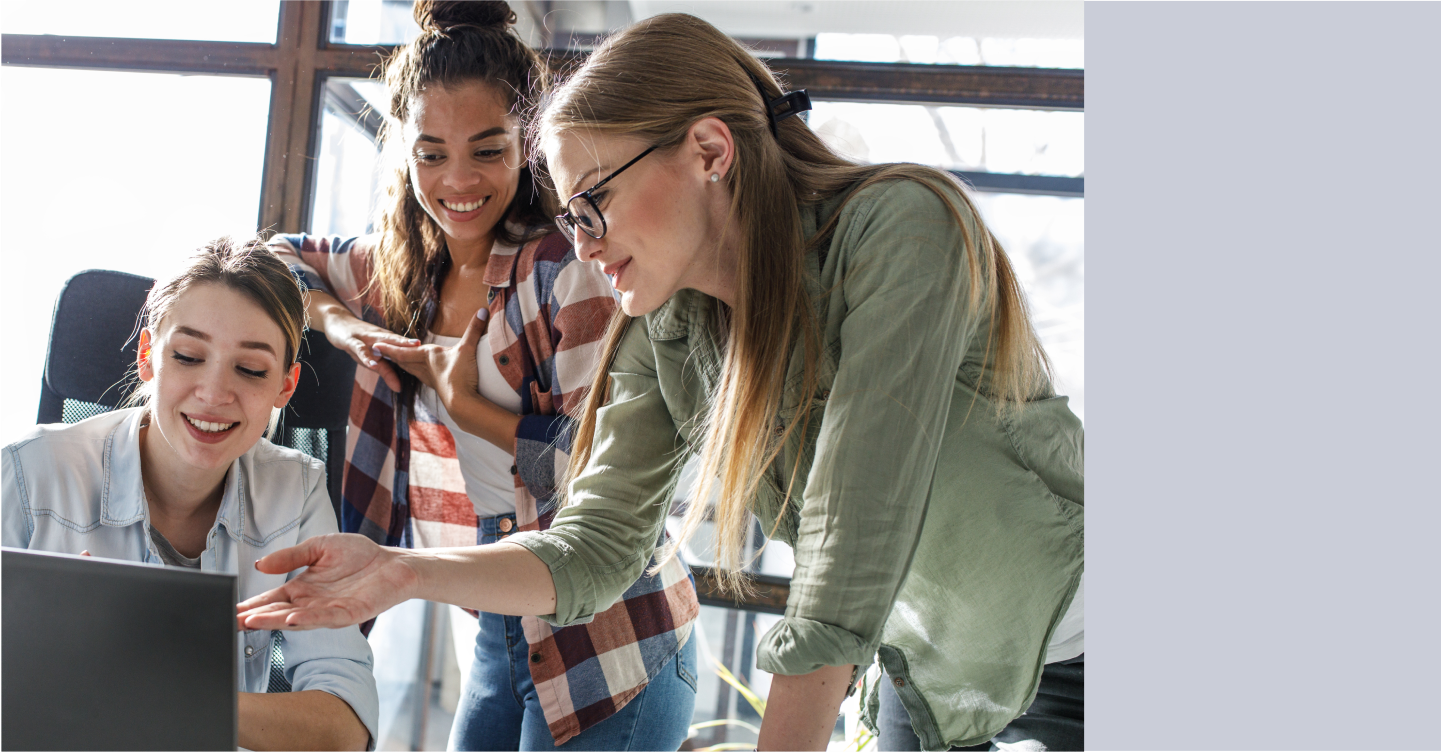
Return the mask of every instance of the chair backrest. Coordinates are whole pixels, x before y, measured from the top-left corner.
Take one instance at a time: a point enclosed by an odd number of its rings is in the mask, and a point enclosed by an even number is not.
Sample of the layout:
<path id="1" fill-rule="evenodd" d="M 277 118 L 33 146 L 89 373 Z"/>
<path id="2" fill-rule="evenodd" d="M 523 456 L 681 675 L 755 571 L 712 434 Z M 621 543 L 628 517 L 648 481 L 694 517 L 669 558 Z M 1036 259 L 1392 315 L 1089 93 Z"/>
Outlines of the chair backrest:
<path id="1" fill-rule="evenodd" d="M 74 275 L 65 284 L 55 305 L 44 372 L 37 423 L 72 423 L 114 409 L 128 396 L 127 377 L 136 361 L 137 317 L 155 280 L 146 277 L 109 270 L 87 270 Z"/>
<path id="2" fill-rule="evenodd" d="M 37 423 L 73 423 L 119 407 L 134 386 L 128 379 L 135 363 L 138 340 L 137 320 L 154 279 L 111 270 L 86 270 L 66 281 L 54 309 Z M 321 332 L 307 331 L 300 353 L 301 380 L 272 441 L 304 452 L 326 463 L 328 490 L 339 525 L 346 428 L 356 365 L 347 355 L 330 345 Z"/>
<path id="3" fill-rule="evenodd" d="M 301 371 L 296 391 L 282 415 L 281 422 L 273 439 L 276 443 L 298 449 L 326 462 L 328 488 L 338 523 L 341 518 L 341 482 L 343 477 L 346 431 L 354 381 L 355 362 L 342 351 L 332 346 L 321 332 L 307 329 L 300 353 Z"/>

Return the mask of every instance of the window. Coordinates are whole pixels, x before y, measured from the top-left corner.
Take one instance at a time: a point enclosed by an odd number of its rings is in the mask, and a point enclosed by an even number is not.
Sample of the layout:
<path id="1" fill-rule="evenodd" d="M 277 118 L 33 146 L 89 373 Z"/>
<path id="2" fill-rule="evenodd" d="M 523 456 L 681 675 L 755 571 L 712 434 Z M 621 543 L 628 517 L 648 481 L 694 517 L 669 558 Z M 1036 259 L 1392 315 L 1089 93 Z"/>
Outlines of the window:
<path id="1" fill-rule="evenodd" d="M 6 100 L 3 147 L 3 205 L 0 209 L 0 243 L 5 249 L 4 274 L 0 276 L 5 318 L 11 323 L 10 366 L 5 371 L 5 393 L 14 396 L 14 406 L 0 417 L 0 432 L 11 439 L 33 425 L 55 297 L 66 279 L 84 269 L 103 268 L 153 276 L 209 239 L 226 232 L 254 233 L 260 202 L 270 84 L 265 78 L 200 77 L 171 74 L 6 67 L 0 73 Z"/>

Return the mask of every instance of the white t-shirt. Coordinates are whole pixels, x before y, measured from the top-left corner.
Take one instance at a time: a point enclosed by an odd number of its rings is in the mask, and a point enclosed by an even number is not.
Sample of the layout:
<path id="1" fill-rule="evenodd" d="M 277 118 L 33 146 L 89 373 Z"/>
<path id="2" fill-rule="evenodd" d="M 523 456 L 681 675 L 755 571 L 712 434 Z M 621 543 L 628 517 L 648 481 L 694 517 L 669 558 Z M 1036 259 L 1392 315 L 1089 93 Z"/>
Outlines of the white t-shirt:
<path id="1" fill-rule="evenodd" d="M 515 461 L 512 454 L 481 438 L 465 432 L 457 426 L 432 388 L 422 386 L 417 397 L 438 416 L 454 437 L 457 455 L 467 494 L 478 516 L 485 518 L 515 512 L 514 478 L 510 470 Z M 504 378 L 496 365 L 488 336 L 482 336 L 476 353 L 479 376 L 479 390 L 482 396 L 504 409 L 519 413 L 522 406 L 520 397 Z M 461 339 L 432 334 L 426 337 L 426 343 L 451 348 Z"/>

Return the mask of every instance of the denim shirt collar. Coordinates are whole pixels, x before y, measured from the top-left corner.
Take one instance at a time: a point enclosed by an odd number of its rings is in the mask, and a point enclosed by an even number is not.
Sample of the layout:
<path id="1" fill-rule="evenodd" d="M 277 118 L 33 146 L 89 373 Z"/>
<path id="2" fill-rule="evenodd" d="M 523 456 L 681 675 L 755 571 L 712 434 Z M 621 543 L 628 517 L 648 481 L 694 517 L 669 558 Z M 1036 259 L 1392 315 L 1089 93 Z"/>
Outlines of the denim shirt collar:
<path id="1" fill-rule="evenodd" d="M 101 523 L 108 526 L 121 527 L 149 520 L 141 469 L 140 430 L 149 411 L 145 408 L 134 408 L 128 417 L 113 430 L 107 439 L 104 454 L 105 485 L 101 498 Z M 233 462 L 227 474 L 221 504 L 217 514 L 216 525 L 224 528 L 231 538 L 238 541 L 250 531 L 250 537 L 263 539 L 245 500 L 242 462 L 254 448 Z"/>

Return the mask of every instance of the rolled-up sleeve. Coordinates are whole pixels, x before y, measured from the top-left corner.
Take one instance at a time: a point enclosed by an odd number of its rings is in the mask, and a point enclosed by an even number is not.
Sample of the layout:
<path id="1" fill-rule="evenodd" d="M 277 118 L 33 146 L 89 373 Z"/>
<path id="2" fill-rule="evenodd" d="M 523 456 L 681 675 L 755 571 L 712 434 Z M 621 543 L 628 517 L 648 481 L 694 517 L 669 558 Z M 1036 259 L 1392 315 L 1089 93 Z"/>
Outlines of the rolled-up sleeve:
<path id="1" fill-rule="evenodd" d="M 910 180 L 874 186 L 854 198 L 834 236 L 846 317 L 840 327 L 840 362 L 824 411 L 796 536 L 795 567 L 785 617 L 759 641 L 757 667 L 783 676 L 805 674 L 829 665 L 870 664 L 918 543 L 959 366 L 977 326 L 969 311 L 970 279 L 963 253 L 962 231 L 942 201 L 925 186 Z"/>
<path id="2" fill-rule="evenodd" d="M 287 679 L 291 682 L 293 691 L 320 690 L 338 697 L 350 706 L 369 732 L 372 750 L 377 738 L 379 709 L 378 694 L 373 671 L 373 656 L 368 642 L 355 625 L 347 628 L 284 632 L 282 645 Z M 317 466 L 311 476 L 311 487 L 303 508 L 299 541 L 318 535 L 337 532 L 333 509 L 327 493 L 323 469 Z"/>
<path id="3" fill-rule="evenodd" d="M 623 338 L 610 373 L 610 401 L 598 410 L 590 461 L 571 487 L 572 503 L 560 511 L 547 531 L 515 534 L 507 540 L 527 548 L 549 566 L 557 594 L 556 613 L 541 618 L 559 627 L 586 622 L 615 603 L 642 573 L 652 555 L 665 520 L 679 464 L 684 460 L 684 444 L 677 434 L 656 375 L 654 353 L 643 321 L 634 321 Z"/>
<path id="4" fill-rule="evenodd" d="M 306 288 L 324 292 L 338 299 L 357 316 L 363 316 L 365 296 L 369 285 L 369 254 L 373 246 L 374 236 L 344 238 L 337 236 L 313 236 L 301 234 L 277 234 L 268 241 L 269 249 L 289 266 Z"/>

